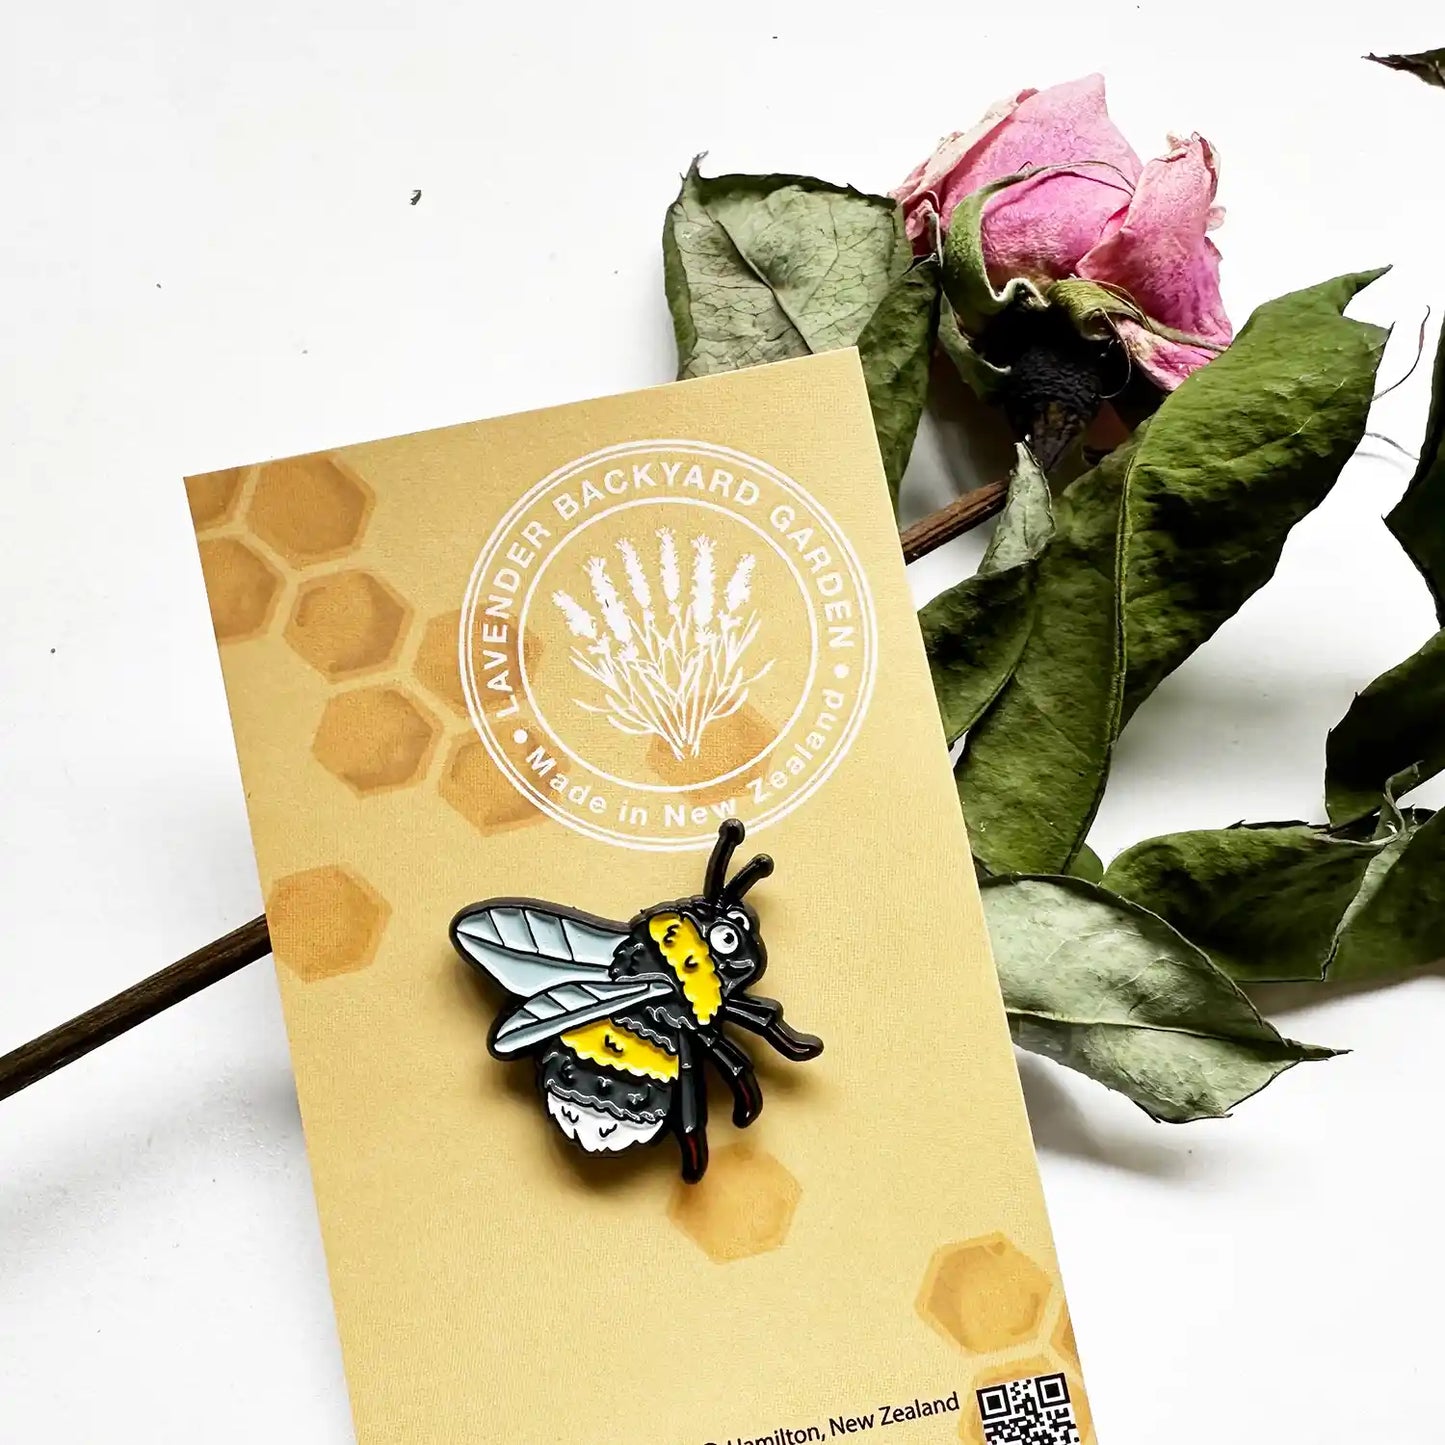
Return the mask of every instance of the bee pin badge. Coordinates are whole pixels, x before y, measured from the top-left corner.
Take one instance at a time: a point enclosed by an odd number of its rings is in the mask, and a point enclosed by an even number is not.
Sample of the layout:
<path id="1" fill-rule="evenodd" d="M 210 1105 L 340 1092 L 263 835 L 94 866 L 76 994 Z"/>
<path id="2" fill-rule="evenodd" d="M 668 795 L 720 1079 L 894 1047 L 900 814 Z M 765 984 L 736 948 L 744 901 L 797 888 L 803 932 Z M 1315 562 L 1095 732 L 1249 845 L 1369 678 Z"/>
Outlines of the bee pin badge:
<path id="1" fill-rule="evenodd" d="M 748 992 L 767 965 L 756 912 L 742 900 L 750 888 L 773 871 L 772 858 L 759 854 L 728 879 L 728 868 L 746 830 L 738 819 L 723 822 L 706 870 L 702 895 L 644 908 L 626 925 L 546 902 L 520 898 L 492 899 L 461 910 L 450 926 L 457 953 L 512 996 L 489 1032 L 489 1051 L 501 1061 L 533 1055 L 539 1087 L 549 1114 L 564 1134 L 589 1153 L 614 1153 L 658 1140 L 669 1127 L 680 1143 L 683 1179 L 696 1183 L 707 1170 L 707 1104 L 703 1060 L 716 1068 L 732 1094 L 734 1126 L 746 1127 L 756 1119 L 764 1102 L 750 1057 L 724 1030 L 727 1023 L 758 1035 L 789 1060 L 806 1061 L 822 1053 L 823 1043 L 786 1025 L 781 1003 Z"/>

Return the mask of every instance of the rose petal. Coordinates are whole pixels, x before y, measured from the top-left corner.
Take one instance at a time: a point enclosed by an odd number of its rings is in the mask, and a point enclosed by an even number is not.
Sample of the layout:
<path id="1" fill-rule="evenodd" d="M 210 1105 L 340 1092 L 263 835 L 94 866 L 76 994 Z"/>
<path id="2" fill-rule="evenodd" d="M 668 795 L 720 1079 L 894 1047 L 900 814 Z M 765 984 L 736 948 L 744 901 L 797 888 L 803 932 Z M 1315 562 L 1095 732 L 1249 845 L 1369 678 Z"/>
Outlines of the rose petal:
<path id="1" fill-rule="evenodd" d="M 1079 275 L 1121 288 L 1151 320 L 1221 347 L 1232 339 L 1232 328 L 1224 309 L 1219 286 L 1220 253 L 1206 235 L 1213 219 L 1217 172 L 1213 151 L 1207 142 L 1196 134 L 1164 157 L 1151 161 L 1145 168 L 1123 222 L 1079 261 Z M 1123 322 L 1120 332 L 1135 362 L 1162 388 L 1169 391 L 1216 353 L 1213 349 L 1170 340 L 1135 322 Z"/>
<path id="2" fill-rule="evenodd" d="M 1109 117 L 1103 77 L 1094 75 L 1041 92 L 1022 105 L 1008 123 L 975 154 L 962 195 L 991 180 L 1031 166 L 1081 163 L 1078 171 L 1055 171 L 1008 188 L 990 202 L 983 218 L 983 252 L 996 285 L 1020 274 L 1043 282 L 1073 275 L 1080 259 L 1097 243 L 1115 217 L 1124 212 L 1141 168 L 1137 155 Z"/>
<path id="3" fill-rule="evenodd" d="M 926 229 L 930 194 L 945 225 L 959 200 L 992 181 L 1030 167 L 1097 161 L 1076 171 L 1052 172 L 1010 187 L 989 201 L 983 223 L 984 254 L 996 285 L 1018 275 L 1044 281 L 1071 276 L 1080 258 L 1099 241 L 1112 219 L 1123 212 L 1142 164 L 1108 114 L 1103 77 L 1095 74 L 1042 91 L 1026 91 L 995 108 L 976 130 L 949 139 L 895 194 L 919 215 L 909 232 L 917 237 Z"/>
<path id="4" fill-rule="evenodd" d="M 916 242 L 922 239 L 924 253 L 931 249 L 932 237 L 930 218 L 936 214 L 951 173 L 966 161 L 971 151 L 1018 108 L 1020 103 L 1038 93 L 1033 89 L 1025 89 L 993 103 L 977 124 L 966 132 L 954 132 L 941 140 L 930 157 L 915 167 L 902 184 L 889 194 L 903 206 L 907 235 Z"/>

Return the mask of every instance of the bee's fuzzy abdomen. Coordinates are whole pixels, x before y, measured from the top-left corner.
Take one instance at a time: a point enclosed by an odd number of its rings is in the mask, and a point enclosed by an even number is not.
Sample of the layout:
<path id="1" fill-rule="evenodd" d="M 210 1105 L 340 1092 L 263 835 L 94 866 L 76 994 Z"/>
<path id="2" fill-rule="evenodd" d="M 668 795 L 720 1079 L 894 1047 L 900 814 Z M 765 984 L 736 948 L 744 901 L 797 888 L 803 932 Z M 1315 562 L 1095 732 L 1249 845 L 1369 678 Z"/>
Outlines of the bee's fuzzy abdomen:
<path id="1" fill-rule="evenodd" d="M 666 1117 L 671 1099 L 672 1087 L 669 1083 L 643 1078 L 580 1058 L 570 1049 L 560 1045 L 546 1051 L 538 1060 L 538 1082 L 543 1091 L 635 1124 L 659 1123 Z"/>
<path id="2" fill-rule="evenodd" d="M 538 1080 L 549 1114 L 562 1132 L 589 1152 L 616 1152 L 654 1139 L 664 1127 L 671 1101 L 672 1084 L 643 1078 L 582 1059 L 569 1048 L 558 1045 L 538 1058 Z"/>

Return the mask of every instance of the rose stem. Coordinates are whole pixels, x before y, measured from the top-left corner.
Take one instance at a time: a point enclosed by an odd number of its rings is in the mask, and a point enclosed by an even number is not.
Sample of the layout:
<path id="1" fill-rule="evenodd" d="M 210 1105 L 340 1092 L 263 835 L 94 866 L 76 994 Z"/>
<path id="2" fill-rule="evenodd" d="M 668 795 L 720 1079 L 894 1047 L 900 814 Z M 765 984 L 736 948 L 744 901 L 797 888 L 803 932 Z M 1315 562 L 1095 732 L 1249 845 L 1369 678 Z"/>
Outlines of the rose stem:
<path id="1" fill-rule="evenodd" d="M 63 1024 L 0 1057 L 0 1101 L 12 1095 L 271 952 L 270 934 L 263 914 Z M 998 513 L 1007 498 L 1007 484 L 996 481 L 975 490 L 903 531 L 900 539 L 906 563 L 912 562 Z"/>
<path id="2" fill-rule="evenodd" d="M 958 536 L 976 527 L 1002 510 L 1007 498 L 1007 483 L 993 482 L 976 489 L 904 530 L 900 537 L 905 563 L 913 562 Z"/>
<path id="3" fill-rule="evenodd" d="M 0 1057 L 0 1100 L 15 1093 L 194 994 L 270 953 L 271 947 L 266 921 L 262 915 L 51 1031 Z"/>

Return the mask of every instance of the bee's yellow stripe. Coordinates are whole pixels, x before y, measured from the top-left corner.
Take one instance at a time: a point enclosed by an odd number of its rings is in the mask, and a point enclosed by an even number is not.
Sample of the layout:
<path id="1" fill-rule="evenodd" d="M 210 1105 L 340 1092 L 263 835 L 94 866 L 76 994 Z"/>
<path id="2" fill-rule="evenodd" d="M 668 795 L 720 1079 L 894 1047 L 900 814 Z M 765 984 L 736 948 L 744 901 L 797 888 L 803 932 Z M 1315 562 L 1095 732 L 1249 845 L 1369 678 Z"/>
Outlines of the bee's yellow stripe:
<path id="1" fill-rule="evenodd" d="M 681 983 L 686 997 L 698 1022 L 706 1025 L 719 1010 L 723 998 L 718 972 L 707 945 L 691 920 L 676 913 L 664 913 L 652 917 L 648 924 L 650 934 L 664 958 Z"/>
<path id="2" fill-rule="evenodd" d="M 574 1051 L 580 1058 L 638 1075 L 664 1081 L 676 1080 L 679 1070 L 677 1058 L 651 1042 L 607 1019 L 562 1034 L 561 1042 Z"/>

